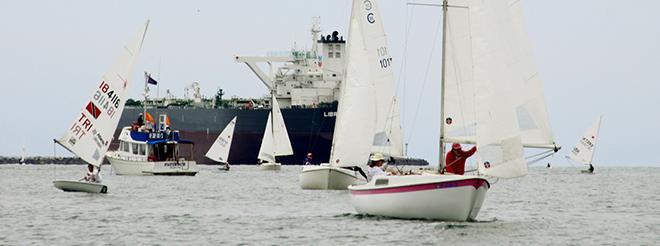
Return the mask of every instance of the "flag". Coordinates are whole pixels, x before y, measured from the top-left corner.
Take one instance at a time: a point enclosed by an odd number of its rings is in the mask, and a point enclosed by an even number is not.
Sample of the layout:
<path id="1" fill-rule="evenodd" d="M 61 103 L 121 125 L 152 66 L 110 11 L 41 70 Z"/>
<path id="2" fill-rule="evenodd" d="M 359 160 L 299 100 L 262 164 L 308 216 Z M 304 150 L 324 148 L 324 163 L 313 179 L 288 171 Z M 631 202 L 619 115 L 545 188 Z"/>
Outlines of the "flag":
<path id="1" fill-rule="evenodd" d="M 90 101 L 86 107 L 86 109 L 96 120 L 101 114 L 101 110 L 93 103 L 91 102 Z"/>
<path id="2" fill-rule="evenodd" d="M 146 112 L 145 121 L 150 122 L 153 124 L 155 124 L 155 122 L 153 118 L 149 112 Z"/>
<path id="3" fill-rule="evenodd" d="M 154 79 L 146 72 L 145 73 L 145 79 L 146 83 L 154 85 L 157 85 L 158 82 Z"/>

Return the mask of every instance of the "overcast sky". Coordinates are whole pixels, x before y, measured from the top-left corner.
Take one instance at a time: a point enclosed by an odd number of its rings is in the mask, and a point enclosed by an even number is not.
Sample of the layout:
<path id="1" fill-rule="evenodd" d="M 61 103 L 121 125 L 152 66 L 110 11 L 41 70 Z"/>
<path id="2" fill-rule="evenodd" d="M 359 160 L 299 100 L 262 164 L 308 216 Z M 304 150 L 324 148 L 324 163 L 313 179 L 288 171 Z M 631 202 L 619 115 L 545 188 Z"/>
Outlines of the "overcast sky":
<path id="1" fill-rule="evenodd" d="M 320 16 L 324 34 L 337 30 L 346 34 L 351 2 L 347 0 L 301 0 L 181 1 L 67 1 L 2 0 L 0 4 L 0 109 L 0 155 L 18 156 L 23 142 L 29 155 L 52 155 L 52 138 L 60 137 L 88 98 L 102 75 L 116 59 L 121 48 L 148 18 L 151 22 L 131 87 L 131 97 L 139 97 L 144 69 L 160 76 L 161 96 L 168 87 L 178 96 L 182 96 L 184 87 L 195 81 L 200 81 L 204 94 L 209 96 L 222 87 L 229 96 L 256 97 L 266 94 L 265 88 L 245 65 L 233 62 L 234 55 L 265 55 L 270 51 L 288 51 L 295 43 L 300 47 L 311 47 L 310 28 L 312 17 Z M 651 0 L 621 1 L 607 0 L 555 1 L 523 0 L 527 28 L 542 81 L 552 126 L 557 140 L 565 148 L 552 161 L 558 164 L 568 163 L 563 157 L 598 116 L 604 115 L 595 161 L 599 165 L 660 165 L 655 144 L 660 137 L 660 84 L 657 77 L 660 67 L 660 2 Z M 440 28 L 441 8 L 407 6 L 406 1 L 381 0 L 381 9 L 394 57 L 406 139 L 409 144 L 409 154 L 436 162 L 439 119 Z"/>

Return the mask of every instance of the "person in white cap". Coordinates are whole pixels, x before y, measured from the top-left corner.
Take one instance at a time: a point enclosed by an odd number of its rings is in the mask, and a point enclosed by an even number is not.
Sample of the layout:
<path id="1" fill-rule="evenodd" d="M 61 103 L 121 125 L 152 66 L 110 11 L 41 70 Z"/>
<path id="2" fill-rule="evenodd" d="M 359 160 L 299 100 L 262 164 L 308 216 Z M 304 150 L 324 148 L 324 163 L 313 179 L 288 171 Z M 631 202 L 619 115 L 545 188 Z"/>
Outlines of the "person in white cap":
<path id="1" fill-rule="evenodd" d="M 382 169 L 385 160 L 384 156 L 380 153 L 375 153 L 371 155 L 370 160 L 367 171 L 367 179 L 368 183 L 373 177 L 378 176 L 385 176 L 390 174 L 386 172 Z"/>

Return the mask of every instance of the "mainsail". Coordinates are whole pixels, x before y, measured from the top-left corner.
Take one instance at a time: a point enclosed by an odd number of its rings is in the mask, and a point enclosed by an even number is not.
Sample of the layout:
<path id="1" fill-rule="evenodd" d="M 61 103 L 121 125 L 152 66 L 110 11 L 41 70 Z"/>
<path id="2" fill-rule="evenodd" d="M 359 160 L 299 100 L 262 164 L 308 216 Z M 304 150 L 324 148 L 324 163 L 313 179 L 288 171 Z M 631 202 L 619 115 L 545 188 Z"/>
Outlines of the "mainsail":
<path id="1" fill-rule="evenodd" d="M 238 117 L 234 117 L 219 135 L 213 144 L 208 151 L 205 156 L 208 158 L 217 162 L 226 163 L 228 162 L 228 157 L 231 146 L 232 141 L 237 118 Z"/>
<path id="2" fill-rule="evenodd" d="M 545 106 L 541 85 L 531 52 L 524 26 L 520 0 L 489 1 L 477 0 L 452 0 L 447 13 L 445 63 L 444 122 L 445 142 L 452 142 L 476 144 L 478 151 L 478 169 L 481 174 L 503 178 L 512 178 L 527 175 L 527 163 L 524 157 L 523 147 L 556 149 Z"/>
<path id="3" fill-rule="evenodd" d="M 374 81 L 372 74 L 373 63 L 380 63 L 385 59 L 389 64 L 392 60 L 371 56 L 379 48 L 369 43 L 369 35 L 363 34 L 369 26 L 382 21 L 377 14 L 377 7 L 372 1 L 354 0 L 353 3 L 349 29 L 349 37 L 347 45 L 347 57 L 345 78 L 340 87 L 341 94 L 337 114 L 330 161 L 333 166 L 355 166 L 366 165 L 371 152 L 375 134 L 374 130 L 378 124 L 376 108 L 376 101 Z"/>
<path id="4" fill-rule="evenodd" d="M 542 92 L 542 86 L 534 61 L 524 25 L 520 0 L 490 1 L 457 0 L 450 3 L 450 9 L 447 14 L 447 51 L 445 86 L 446 93 L 444 126 L 446 133 L 445 142 L 476 143 L 477 114 L 479 110 L 477 88 L 484 82 L 475 77 L 486 70 L 490 72 L 493 80 L 497 78 L 506 80 L 492 81 L 499 86 L 509 86 L 510 91 L 501 96 L 515 99 L 514 106 L 517 124 L 520 130 L 522 145 L 526 147 L 554 149 L 555 145 Z"/>
<path id="5" fill-rule="evenodd" d="M 102 162 L 112 139 L 113 135 L 123 111 L 127 93 L 130 86 L 129 82 L 136 59 L 141 49 L 142 45 L 149 24 L 148 20 L 142 29 L 140 29 L 129 44 L 125 46 L 118 60 L 102 78 L 90 100 L 84 103 L 82 111 L 75 118 L 75 119 L 63 136 L 58 141 L 58 143 L 88 163 L 98 167 Z"/>
<path id="6" fill-rule="evenodd" d="M 585 133 L 572 150 L 567 157 L 575 161 L 588 165 L 592 164 L 593 159 L 596 145 L 598 139 L 599 131 L 602 119 L 602 116 L 592 124 L 592 125 Z"/>
<path id="7" fill-rule="evenodd" d="M 262 141 L 262 142 L 258 157 L 260 160 L 267 161 L 274 164 L 276 161 L 275 156 L 281 156 L 292 155 L 293 151 L 280 108 L 276 98 L 272 95 L 272 110 L 269 116 Z"/>

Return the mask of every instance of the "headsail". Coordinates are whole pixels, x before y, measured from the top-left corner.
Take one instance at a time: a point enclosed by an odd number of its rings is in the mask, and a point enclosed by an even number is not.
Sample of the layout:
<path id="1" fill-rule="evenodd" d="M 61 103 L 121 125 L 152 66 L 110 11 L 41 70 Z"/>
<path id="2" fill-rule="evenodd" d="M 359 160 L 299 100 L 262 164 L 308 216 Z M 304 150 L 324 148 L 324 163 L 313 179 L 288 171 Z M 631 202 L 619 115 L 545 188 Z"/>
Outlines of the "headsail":
<path id="1" fill-rule="evenodd" d="M 260 160 L 267 161 L 274 164 L 276 161 L 275 156 L 281 156 L 292 155 L 293 153 L 292 147 L 290 141 L 279 105 L 274 95 L 272 98 L 272 110 L 268 118 L 261 145 L 258 157 Z"/>
<path id="2" fill-rule="evenodd" d="M 497 63 L 482 65 L 492 66 L 495 73 L 507 76 L 508 81 L 515 90 L 508 94 L 518 99 L 515 105 L 516 116 L 524 147 L 555 149 L 554 140 L 542 91 L 542 86 L 534 63 L 530 46 L 524 25 L 520 1 L 516 0 L 498 1 L 479 1 L 453 0 L 448 15 L 446 77 L 445 122 L 446 142 L 476 143 L 477 110 L 478 110 L 476 90 L 479 82 L 475 76 L 482 68 L 478 65 L 483 56 L 497 57 Z M 478 54 L 484 48 L 493 53 Z"/>
<path id="3" fill-rule="evenodd" d="M 341 93 L 335 125 L 332 150 L 330 159 L 331 165 L 340 166 L 353 166 L 366 165 L 372 148 L 377 121 L 376 104 L 374 81 L 371 76 L 373 63 L 381 63 L 377 58 L 369 55 L 378 48 L 367 44 L 368 39 L 363 33 L 367 25 L 372 25 L 383 20 L 377 18 L 375 1 L 353 0 L 349 31 L 349 38 L 347 44 L 347 57 L 345 78 L 341 85 L 340 91 Z"/>
<path id="4" fill-rule="evenodd" d="M 217 162 L 226 163 L 228 162 L 228 157 L 232 142 L 236 123 L 237 117 L 234 117 L 219 135 L 213 144 L 208 151 L 205 156 L 208 158 Z"/>
<path id="5" fill-rule="evenodd" d="M 592 164 L 596 144 L 599 137 L 599 131 L 602 119 L 602 116 L 592 124 L 592 125 L 585 133 L 580 140 L 572 150 L 567 157 L 575 161 L 582 163 L 586 165 Z"/>
<path id="6" fill-rule="evenodd" d="M 142 29 L 140 29 L 129 44 L 125 46 L 119 59 L 103 77 L 93 94 L 90 100 L 84 103 L 82 111 L 75 119 L 64 134 L 57 142 L 82 159 L 86 162 L 95 166 L 100 166 L 112 139 L 123 110 L 127 93 L 130 87 L 129 81 L 132 75 L 132 70 L 141 48 L 150 21 L 147 21 Z"/>

